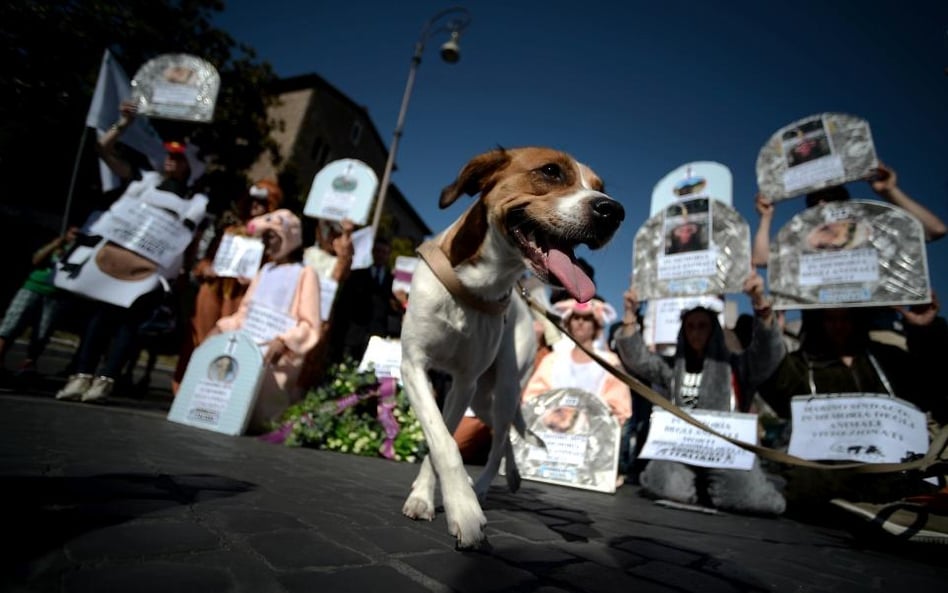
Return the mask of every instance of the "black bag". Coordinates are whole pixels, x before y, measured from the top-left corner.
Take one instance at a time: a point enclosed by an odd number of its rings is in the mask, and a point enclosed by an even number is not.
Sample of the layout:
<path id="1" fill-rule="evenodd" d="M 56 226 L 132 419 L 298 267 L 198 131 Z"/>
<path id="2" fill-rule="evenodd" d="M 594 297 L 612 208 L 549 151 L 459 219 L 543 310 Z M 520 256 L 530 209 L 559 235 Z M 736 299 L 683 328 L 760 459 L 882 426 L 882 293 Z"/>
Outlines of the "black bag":
<path id="1" fill-rule="evenodd" d="M 162 293 L 160 301 L 147 316 L 139 328 L 140 334 L 147 337 L 163 337 L 175 334 L 180 326 L 180 306 L 177 296 L 171 289 L 166 280 L 162 277 Z"/>

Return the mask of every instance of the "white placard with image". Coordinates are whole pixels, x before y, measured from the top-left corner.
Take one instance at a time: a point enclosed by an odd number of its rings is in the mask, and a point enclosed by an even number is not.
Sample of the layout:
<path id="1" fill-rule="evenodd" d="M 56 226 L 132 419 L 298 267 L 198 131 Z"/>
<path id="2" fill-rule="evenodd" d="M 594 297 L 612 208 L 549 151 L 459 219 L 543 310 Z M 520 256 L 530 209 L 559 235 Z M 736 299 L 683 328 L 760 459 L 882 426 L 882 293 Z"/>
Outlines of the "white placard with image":
<path id="1" fill-rule="evenodd" d="M 232 277 L 253 278 L 259 270 L 264 254 L 264 244 L 259 238 L 239 236 L 227 233 L 222 238 L 213 262 L 213 270 L 218 277 Z"/>
<path id="2" fill-rule="evenodd" d="M 871 463 L 898 463 L 911 456 L 925 453 L 928 449 L 928 434 L 925 414 L 909 402 L 885 394 L 846 393 L 818 395 L 796 396 L 791 400 L 792 429 L 788 453 L 809 460 L 847 460 Z"/>
<path id="3" fill-rule="evenodd" d="M 401 382 L 400 370 L 402 354 L 400 340 L 395 338 L 385 338 L 378 336 L 371 336 L 362 359 L 358 368 L 358 372 L 366 372 L 372 365 L 377 378 L 392 377 Z"/>
<path id="4" fill-rule="evenodd" d="M 654 409 L 651 416 L 651 422 L 646 442 L 640 454 L 642 458 L 669 460 L 702 467 L 750 470 L 753 466 L 755 454 L 695 426 L 663 409 Z M 687 412 L 690 416 L 718 432 L 736 440 L 756 445 L 758 433 L 757 414 L 722 412 L 698 409 Z"/>
<path id="5" fill-rule="evenodd" d="M 354 159 L 339 159 L 328 164 L 320 170 L 314 178 L 303 212 L 305 216 L 338 221 L 348 219 L 358 226 L 366 224 L 370 208 L 378 187 L 378 180 L 374 171 L 364 162 Z"/>

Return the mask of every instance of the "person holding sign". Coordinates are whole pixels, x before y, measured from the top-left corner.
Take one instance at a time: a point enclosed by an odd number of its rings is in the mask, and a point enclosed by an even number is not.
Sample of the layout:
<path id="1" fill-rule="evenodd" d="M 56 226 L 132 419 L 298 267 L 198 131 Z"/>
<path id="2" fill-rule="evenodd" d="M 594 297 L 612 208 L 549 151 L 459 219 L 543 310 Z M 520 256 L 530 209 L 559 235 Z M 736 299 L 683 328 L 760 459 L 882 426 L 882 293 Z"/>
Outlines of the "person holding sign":
<path id="1" fill-rule="evenodd" d="M 269 430 L 288 406 L 301 398 L 304 392 L 298 380 L 306 356 L 317 344 L 321 336 L 319 281 L 314 270 L 302 263 L 302 235 L 300 219 L 286 208 L 249 220 L 247 227 L 249 234 L 263 239 L 267 261 L 250 284 L 236 313 L 219 319 L 210 335 L 222 332 L 241 331 L 250 335 L 261 348 L 266 371 L 248 427 L 249 432 L 259 433 Z"/>
<path id="2" fill-rule="evenodd" d="M 830 394 L 881 394 L 909 402 L 930 415 L 939 426 L 948 423 L 948 398 L 939 386 L 948 336 L 944 318 L 938 316 L 938 301 L 934 297 L 931 303 L 902 310 L 908 349 L 871 340 L 869 335 L 871 319 L 878 313 L 874 308 L 843 308 L 804 310 L 802 314 L 802 340 L 800 349 L 786 355 L 771 378 L 759 387 L 760 395 L 782 418 L 791 419 L 791 400 L 796 396 L 824 397 Z M 787 494 L 793 503 L 803 505 L 826 503 L 835 495 L 858 501 L 878 502 L 902 495 L 905 487 L 925 488 L 924 482 L 908 484 L 897 474 L 855 474 L 795 468 L 788 473 Z M 905 430 L 904 426 L 878 424 L 884 430 L 891 432 Z M 873 415 L 870 419 L 873 427 L 886 419 Z"/>
<path id="3" fill-rule="evenodd" d="M 931 241 L 939 239 L 948 233 L 948 227 L 936 215 L 909 196 L 897 185 L 897 172 L 880 162 L 877 169 L 866 179 L 873 191 L 882 199 L 905 210 L 919 220 L 925 232 L 926 240 Z M 752 263 L 758 267 L 766 267 L 770 256 L 770 231 L 774 216 L 774 201 L 759 192 L 755 199 L 755 207 L 760 217 L 758 228 L 754 237 L 752 251 Z M 850 194 L 844 186 L 838 185 L 824 188 L 806 195 L 806 207 L 810 208 L 824 203 L 850 200 Z"/>
<path id="4" fill-rule="evenodd" d="M 283 192 L 275 180 L 263 179 L 254 183 L 236 204 L 233 212 L 224 212 L 221 228 L 210 244 L 204 257 L 196 263 L 191 272 L 193 278 L 199 285 L 194 305 L 194 311 L 189 323 L 189 331 L 184 335 L 172 381 L 172 392 L 177 392 L 194 348 L 203 341 L 221 317 L 228 316 L 236 312 L 251 280 L 260 267 L 263 247 L 259 240 L 248 236 L 246 226 L 249 220 L 276 210 L 283 201 Z"/>
<path id="5" fill-rule="evenodd" d="M 55 284 L 90 297 L 96 301 L 79 345 L 76 357 L 76 372 L 56 395 L 57 400 L 101 401 L 110 394 L 132 348 L 138 329 L 164 298 L 164 286 L 189 267 L 199 239 L 197 231 L 205 216 L 208 199 L 205 195 L 193 192 L 189 184 L 192 172 L 186 146 L 179 142 L 165 142 L 167 153 L 162 172 L 139 171 L 117 154 L 115 145 L 123 131 L 131 124 L 138 110 L 134 102 L 123 102 L 120 107 L 120 118 L 99 140 L 98 148 L 103 161 L 128 184 L 123 193 L 91 227 L 89 232 L 101 238 L 91 250 L 87 245 L 80 246 L 85 250 L 76 262 L 68 256 L 58 266 Z M 106 364 L 99 370 L 99 363 L 104 356 Z M 69 284 L 74 279 L 87 281 Z"/>
<path id="6" fill-rule="evenodd" d="M 750 345 L 739 354 L 729 351 L 716 313 L 701 306 L 683 312 L 673 365 L 669 366 L 661 356 L 649 350 L 637 328 L 638 295 L 634 289 L 627 290 L 624 296 L 623 326 L 616 334 L 616 345 L 621 361 L 629 371 L 665 389 L 673 403 L 681 408 L 731 412 L 748 408 L 750 398 L 760 383 L 767 379 L 783 358 L 785 347 L 770 303 L 764 292 L 763 279 L 754 272 L 744 281 L 744 291 L 750 298 L 756 316 Z M 655 497 L 687 504 L 697 504 L 706 494 L 698 491 L 699 474 L 706 476 L 707 496 L 714 507 L 732 511 L 779 515 L 785 510 L 785 498 L 767 478 L 756 459 L 750 470 L 698 467 L 671 460 L 651 459 L 638 478 L 645 492 Z"/>
<path id="7" fill-rule="evenodd" d="M 554 389 L 573 388 L 593 394 L 605 402 L 620 428 L 631 417 L 632 411 L 631 391 L 627 385 L 603 368 L 580 348 L 574 347 L 572 341 L 563 339 L 557 342 L 550 353 L 542 358 L 527 383 L 522 394 L 522 402 L 527 402 Z M 569 297 L 552 304 L 554 310 L 562 315 L 565 327 L 577 342 L 616 366 L 620 364 L 618 357 L 612 352 L 598 347 L 597 342 L 609 322 L 615 319 L 615 310 L 608 304 L 596 297 L 583 304 Z M 576 424 L 582 424 L 582 418 L 576 408 L 560 408 L 548 410 L 543 419 L 544 428 L 558 432 L 575 433 L 580 431 Z M 622 485 L 624 476 L 617 476 L 617 485 Z"/>

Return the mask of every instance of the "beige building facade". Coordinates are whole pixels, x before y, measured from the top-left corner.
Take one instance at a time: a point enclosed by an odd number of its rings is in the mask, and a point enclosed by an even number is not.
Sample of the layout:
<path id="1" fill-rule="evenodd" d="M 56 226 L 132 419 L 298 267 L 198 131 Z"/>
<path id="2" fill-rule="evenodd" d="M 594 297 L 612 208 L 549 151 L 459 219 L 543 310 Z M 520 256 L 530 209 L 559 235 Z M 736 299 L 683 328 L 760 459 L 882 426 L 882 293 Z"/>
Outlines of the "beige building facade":
<path id="1" fill-rule="evenodd" d="M 280 100 L 268 111 L 270 120 L 275 123 L 271 136 L 279 147 L 279 161 L 275 163 L 268 153 L 264 153 L 249 171 L 250 178 L 276 177 L 285 191 L 288 202 L 297 201 L 301 206 L 305 201 L 314 177 L 327 163 L 346 158 L 357 159 L 366 163 L 381 180 L 388 154 L 386 144 L 380 136 L 366 110 L 318 75 L 310 74 L 280 80 L 273 89 Z M 410 238 L 416 247 L 432 232 L 393 183 L 389 188 L 380 225 L 382 236 Z"/>

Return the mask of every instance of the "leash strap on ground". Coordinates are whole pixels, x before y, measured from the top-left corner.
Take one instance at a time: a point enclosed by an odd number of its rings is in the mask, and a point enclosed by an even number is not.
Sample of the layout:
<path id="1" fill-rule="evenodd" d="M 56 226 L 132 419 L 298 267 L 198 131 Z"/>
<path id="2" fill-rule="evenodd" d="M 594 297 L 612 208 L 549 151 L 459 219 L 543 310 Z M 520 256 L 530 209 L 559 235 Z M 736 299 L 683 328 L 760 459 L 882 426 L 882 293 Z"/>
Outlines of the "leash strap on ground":
<path id="1" fill-rule="evenodd" d="M 530 308 L 544 316 L 550 321 L 579 348 L 605 369 L 625 383 L 635 392 L 651 403 L 671 413 L 690 424 L 741 448 L 753 452 L 762 457 L 776 462 L 818 469 L 835 470 L 847 470 L 862 473 L 893 473 L 912 470 L 927 471 L 933 466 L 946 463 L 948 460 L 941 457 L 948 443 L 948 426 L 944 427 L 933 438 L 928 451 L 924 456 L 909 462 L 899 463 L 863 463 L 827 464 L 804 459 L 773 449 L 740 441 L 718 432 L 689 415 L 664 397 L 621 369 L 617 368 L 575 339 L 562 325 L 560 317 L 535 302 L 521 287 L 520 293 Z"/>

